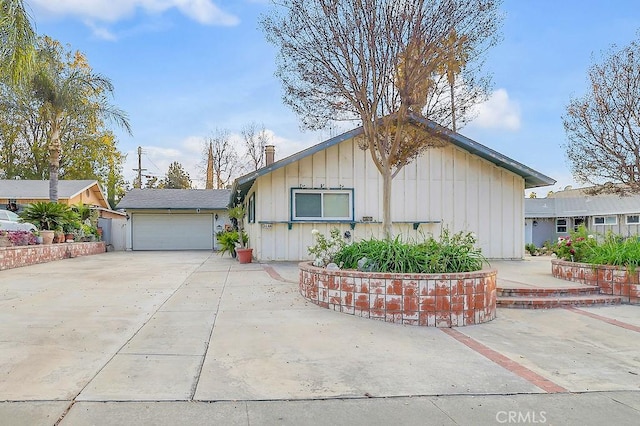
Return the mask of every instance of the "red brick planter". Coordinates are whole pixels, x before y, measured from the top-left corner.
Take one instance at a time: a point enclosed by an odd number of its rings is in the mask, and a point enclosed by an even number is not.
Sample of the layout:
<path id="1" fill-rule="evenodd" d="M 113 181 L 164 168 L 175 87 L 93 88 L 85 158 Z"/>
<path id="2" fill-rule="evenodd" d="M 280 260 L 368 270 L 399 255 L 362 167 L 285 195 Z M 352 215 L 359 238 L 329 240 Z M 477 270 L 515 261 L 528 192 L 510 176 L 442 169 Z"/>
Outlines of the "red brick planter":
<path id="1" fill-rule="evenodd" d="M 73 257 L 83 256 L 103 253 L 107 250 L 104 242 L 87 242 L 85 243 L 65 243 L 45 245 L 37 245 L 6 247 L 0 247 L 0 270 L 9 269 Z"/>
<path id="2" fill-rule="evenodd" d="M 557 278 L 599 287 L 601 294 L 621 296 L 624 303 L 636 304 L 640 304 L 640 268 L 632 272 L 624 268 L 606 265 L 597 265 L 559 260 L 552 260 L 552 275 Z"/>
<path id="3" fill-rule="evenodd" d="M 479 324 L 493 320 L 496 316 L 496 270 L 484 270 L 467 273 L 445 274 L 404 274 L 374 273 L 349 270 L 329 270 L 312 266 L 310 262 L 299 263 L 300 273 L 299 289 L 303 297 L 319 306 L 348 314 L 400 324 L 439 327 L 452 327 Z"/>

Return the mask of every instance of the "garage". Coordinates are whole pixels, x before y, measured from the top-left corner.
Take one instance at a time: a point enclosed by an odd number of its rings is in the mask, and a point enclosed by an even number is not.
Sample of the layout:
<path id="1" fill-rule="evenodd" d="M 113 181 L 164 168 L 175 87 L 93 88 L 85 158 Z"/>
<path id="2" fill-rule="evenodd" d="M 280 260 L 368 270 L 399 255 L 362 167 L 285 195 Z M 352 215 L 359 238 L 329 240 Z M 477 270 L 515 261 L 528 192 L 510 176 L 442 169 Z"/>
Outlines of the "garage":
<path id="1" fill-rule="evenodd" d="M 132 219 L 132 250 L 212 250 L 214 246 L 213 214 L 133 214 Z"/>
<path id="2" fill-rule="evenodd" d="M 128 250 L 216 250 L 218 243 L 215 238 L 215 233 L 221 231 L 229 224 L 228 207 L 231 190 L 165 189 L 132 189 L 119 202 L 117 208 L 126 213 L 128 219 L 126 225 L 127 242 L 126 246 Z"/>

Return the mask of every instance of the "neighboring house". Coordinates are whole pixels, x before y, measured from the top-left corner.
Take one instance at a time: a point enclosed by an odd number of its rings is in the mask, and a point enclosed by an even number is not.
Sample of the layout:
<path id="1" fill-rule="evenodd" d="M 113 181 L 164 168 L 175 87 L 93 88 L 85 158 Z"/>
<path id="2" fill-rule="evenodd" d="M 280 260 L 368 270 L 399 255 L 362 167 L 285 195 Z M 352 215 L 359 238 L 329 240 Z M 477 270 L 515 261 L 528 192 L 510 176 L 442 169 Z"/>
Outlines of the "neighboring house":
<path id="1" fill-rule="evenodd" d="M 24 205 L 40 201 L 49 201 L 49 180 L 0 180 L 0 207 L 3 208 L 10 204 L 15 204 L 20 211 Z M 60 180 L 58 183 L 58 202 L 63 204 L 72 205 L 81 203 L 110 211 L 110 206 L 99 184 L 96 180 Z"/>
<path id="2" fill-rule="evenodd" d="M 58 180 L 58 202 L 67 205 L 86 204 L 99 212 L 98 227 L 103 229 L 103 240 L 115 250 L 125 250 L 122 224 L 126 224 L 126 216 L 122 213 L 112 210 L 97 180 Z M 49 180 L 0 180 L 0 208 L 7 209 L 15 208 L 20 212 L 28 203 L 49 201 Z"/>
<path id="3" fill-rule="evenodd" d="M 267 153 L 267 163 L 265 167 L 236 179 L 232 189 L 231 204 L 239 197 L 247 207 L 246 228 L 254 255 L 259 260 L 296 260 L 309 259 L 307 247 L 313 243 L 311 232 L 314 228 L 327 235 L 332 228 L 338 228 L 348 241 L 382 236 L 382 177 L 373 163 L 369 152 L 360 149 L 355 138 L 363 133 L 361 127 L 328 140 L 277 162 Z M 443 148 L 432 148 L 403 168 L 393 181 L 391 214 L 395 234 L 414 239 L 431 234 L 438 238 L 442 230 L 473 232 L 484 255 L 489 258 L 520 259 L 524 256 L 524 189 L 555 184 L 554 180 L 479 143 L 443 128 L 428 120 L 415 118 L 414 124 L 443 138 L 448 144 Z"/>
<path id="4" fill-rule="evenodd" d="M 127 229 L 127 249 L 136 250 L 210 250 L 217 249 L 216 233 L 222 231 L 226 224 L 230 224 L 227 212 L 231 190 L 167 189 L 133 189 L 126 194 L 116 208 L 125 210 L 129 218 Z"/>
<path id="5" fill-rule="evenodd" d="M 575 230 L 582 224 L 593 233 L 603 235 L 610 231 L 623 237 L 640 235 L 640 195 L 621 196 L 617 195 L 588 195 L 584 192 L 585 188 L 561 191 L 549 194 L 547 198 L 537 199 L 525 199 L 525 243 L 532 243 L 539 247 L 548 242 L 554 243 L 560 237 L 567 237 L 570 231 Z"/>

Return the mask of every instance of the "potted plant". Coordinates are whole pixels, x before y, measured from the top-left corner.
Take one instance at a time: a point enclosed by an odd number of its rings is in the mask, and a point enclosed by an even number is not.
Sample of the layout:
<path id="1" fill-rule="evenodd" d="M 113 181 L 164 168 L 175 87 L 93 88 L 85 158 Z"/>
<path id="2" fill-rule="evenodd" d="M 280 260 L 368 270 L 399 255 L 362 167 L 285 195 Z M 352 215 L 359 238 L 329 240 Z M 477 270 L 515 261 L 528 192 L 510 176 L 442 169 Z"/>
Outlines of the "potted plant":
<path id="1" fill-rule="evenodd" d="M 238 231 L 238 235 L 243 237 L 238 238 L 238 246 L 235 250 L 240 263 L 251 263 L 252 259 L 252 248 L 245 247 L 247 242 L 244 237 L 244 219 L 246 212 L 244 207 L 242 204 L 238 204 L 229 210 L 229 217 L 237 220 Z"/>
<path id="2" fill-rule="evenodd" d="M 32 223 L 40 230 L 44 244 L 51 244 L 56 230 L 61 228 L 66 223 L 70 208 L 63 204 L 47 202 L 36 202 L 26 206 L 20 216 L 24 221 Z"/>
<path id="3" fill-rule="evenodd" d="M 220 254 L 223 255 L 228 252 L 232 258 L 236 258 L 236 246 L 240 244 L 238 240 L 239 236 L 238 231 L 234 230 L 226 230 L 218 233 L 216 237 L 220 245 Z M 245 243 L 247 239 L 246 234 L 243 235 Z"/>

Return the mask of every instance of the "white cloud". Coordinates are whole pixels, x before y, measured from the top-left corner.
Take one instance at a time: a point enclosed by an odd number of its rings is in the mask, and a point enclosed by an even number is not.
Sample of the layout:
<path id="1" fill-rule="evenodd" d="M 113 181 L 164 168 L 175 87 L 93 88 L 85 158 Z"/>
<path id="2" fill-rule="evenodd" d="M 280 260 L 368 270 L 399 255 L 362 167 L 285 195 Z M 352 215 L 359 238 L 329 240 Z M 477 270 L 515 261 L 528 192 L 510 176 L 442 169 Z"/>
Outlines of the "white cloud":
<path id="1" fill-rule="evenodd" d="M 143 175 L 155 176 L 162 180 L 168 170 L 170 164 L 175 161 L 181 164 L 184 170 L 188 173 L 195 188 L 205 188 L 202 149 L 206 138 L 202 136 L 187 136 L 178 143 L 170 147 L 152 146 L 142 146 L 142 161 Z M 293 141 L 277 135 L 273 130 L 265 129 L 270 138 L 270 142 L 276 146 L 276 162 L 316 143 L 309 140 L 305 141 Z M 137 149 L 126 152 L 126 161 L 123 167 L 123 173 L 125 180 L 132 184 L 137 174 L 135 170 L 138 166 L 138 155 Z M 229 138 L 241 157 L 245 153 L 242 136 L 239 132 L 229 132 Z"/>
<path id="2" fill-rule="evenodd" d="M 188 17 L 202 24 L 229 26 L 237 25 L 239 21 L 237 17 L 223 11 L 211 0 L 54 0 L 31 0 L 30 4 L 37 13 L 48 16 L 60 17 L 69 15 L 78 17 L 86 21 L 114 22 L 133 16 L 139 8 L 150 14 L 157 14 L 162 13 L 170 9 L 175 8 Z"/>
<path id="3" fill-rule="evenodd" d="M 475 107 L 476 118 L 470 124 L 479 128 L 488 128 L 512 130 L 518 130 L 521 124 L 520 117 L 520 108 L 517 102 L 510 99 L 506 89 L 498 89 L 492 93 L 487 101 Z"/>

